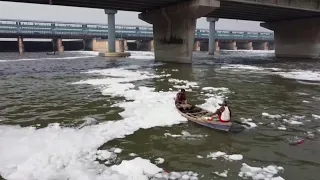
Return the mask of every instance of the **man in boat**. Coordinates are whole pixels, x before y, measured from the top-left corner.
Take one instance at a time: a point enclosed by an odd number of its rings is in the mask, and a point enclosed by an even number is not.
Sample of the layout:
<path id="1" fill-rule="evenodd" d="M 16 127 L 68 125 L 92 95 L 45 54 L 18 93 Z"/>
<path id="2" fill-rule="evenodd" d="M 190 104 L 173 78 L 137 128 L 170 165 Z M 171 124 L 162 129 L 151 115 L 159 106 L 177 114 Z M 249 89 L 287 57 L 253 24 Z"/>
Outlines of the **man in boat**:
<path id="1" fill-rule="evenodd" d="M 187 101 L 185 90 L 186 89 L 181 89 L 181 91 L 177 93 L 175 100 L 175 103 L 176 107 L 180 109 L 181 107 L 184 110 L 192 108 L 190 107 L 192 106 L 188 104 Z"/>
<path id="2" fill-rule="evenodd" d="M 220 122 L 226 123 L 230 122 L 231 118 L 231 111 L 228 105 L 227 106 L 227 101 L 225 100 L 220 104 L 218 105 L 222 106 L 218 109 L 216 111 L 213 115 L 213 118 L 217 115 L 219 119 Z"/>

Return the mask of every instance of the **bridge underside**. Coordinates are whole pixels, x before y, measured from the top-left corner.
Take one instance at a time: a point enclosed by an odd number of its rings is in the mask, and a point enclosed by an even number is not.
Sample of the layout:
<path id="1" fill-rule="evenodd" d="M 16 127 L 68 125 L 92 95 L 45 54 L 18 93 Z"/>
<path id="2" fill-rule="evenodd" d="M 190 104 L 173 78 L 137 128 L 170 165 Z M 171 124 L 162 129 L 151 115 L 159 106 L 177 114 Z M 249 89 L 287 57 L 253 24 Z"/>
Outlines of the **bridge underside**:
<path id="1" fill-rule="evenodd" d="M 245 20 L 262 21 L 276 21 L 305 18 L 314 17 L 320 17 L 319 13 L 320 9 L 320 2 L 316 0 L 311 0 L 307 1 L 301 0 L 296 1 L 288 0 L 220 0 L 220 8 L 219 8 L 204 16 L 209 17 Z M 70 1 L 60 0 L 52 0 L 52 5 L 72 6 L 79 7 L 84 7 L 104 9 L 114 9 L 128 11 L 145 12 L 180 3 L 186 0 L 133 0 L 129 1 L 125 0 L 74 0 Z M 29 3 L 45 4 L 49 5 L 49 0 L 5 0 L 5 1 Z"/>
<path id="2" fill-rule="evenodd" d="M 213 24 L 218 18 L 221 18 L 260 21 L 267 22 L 264 27 L 271 29 L 275 32 L 275 50 L 278 57 L 320 58 L 320 0 L 219 0 L 133 0 L 129 1 L 125 0 L 73 0 L 69 1 L 61 0 L 9 0 L 7 1 L 46 4 L 50 2 L 54 5 L 72 6 L 105 9 L 110 9 L 105 11 L 110 19 L 114 21 L 114 10 L 120 10 L 142 12 L 138 15 L 140 19 L 153 25 L 153 29 L 155 56 L 156 60 L 186 63 L 191 63 L 192 59 L 192 53 L 194 42 L 196 19 L 202 17 L 212 17 L 207 19 L 214 28 Z M 212 32 L 210 37 L 212 42 L 214 37 Z M 109 41 L 112 41 L 110 37 L 115 38 L 109 34 Z M 213 33 L 215 28 L 210 29 Z"/>

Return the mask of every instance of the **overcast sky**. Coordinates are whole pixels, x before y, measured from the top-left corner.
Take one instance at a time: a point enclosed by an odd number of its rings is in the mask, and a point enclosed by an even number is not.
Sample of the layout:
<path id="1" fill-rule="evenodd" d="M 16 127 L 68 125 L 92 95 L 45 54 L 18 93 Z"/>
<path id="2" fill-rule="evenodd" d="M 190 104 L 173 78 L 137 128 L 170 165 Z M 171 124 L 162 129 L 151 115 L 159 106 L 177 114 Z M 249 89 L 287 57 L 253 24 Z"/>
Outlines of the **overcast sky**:
<path id="1" fill-rule="evenodd" d="M 104 10 L 100 9 L 79 8 L 75 7 L 54 6 L 33 4 L 20 3 L 4 2 L 0 2 L 0 19 L 14 19 L 37 20 L 62 21 L 73 22 L 107 23 L 107 15 L 104 14 Z M 250 21 L 234 20 L 224 19 L 220 19 L 216 24 L 216 29 L 225 30 L 234 30 L 257 31 L 265 31 L 270 32 L 267 29 L 260 27 L 259 22 Z M 116 24 L 139 25 L 150 25 L 138 19 L 138 13 L 136 12 L 119 11 L 116 15 Z M 208 29 L 209 25 L 205 18 L 199 18 L 197 22 L 197 28 L 204 28 Z"/>

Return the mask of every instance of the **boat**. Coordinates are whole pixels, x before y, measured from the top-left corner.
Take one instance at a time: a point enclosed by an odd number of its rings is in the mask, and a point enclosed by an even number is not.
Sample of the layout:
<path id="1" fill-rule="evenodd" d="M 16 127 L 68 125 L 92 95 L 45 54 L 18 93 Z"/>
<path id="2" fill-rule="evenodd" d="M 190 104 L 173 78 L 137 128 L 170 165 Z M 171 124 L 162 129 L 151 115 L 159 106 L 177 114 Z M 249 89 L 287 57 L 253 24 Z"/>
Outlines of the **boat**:
<path id="1" fill-rule="evenodd" d="M 239 131 L 239 127 L 242 131 L 244 128 L 244 127 L 238 124 L 241 122 L 227 122 L 227 123 L 219 121 L 218 116 L 216 116 L 216 119 L 212 119 L 214 113 L 197 106 L 191 105 L 191 108 L 188 110 L 184 110 L 181 108 L 176 107 L 179 113 L 188 120 L 203 126 L 204 126 L 217 130 L 224 131 L 228 132 L 232 127 L 235 131 Z"/>

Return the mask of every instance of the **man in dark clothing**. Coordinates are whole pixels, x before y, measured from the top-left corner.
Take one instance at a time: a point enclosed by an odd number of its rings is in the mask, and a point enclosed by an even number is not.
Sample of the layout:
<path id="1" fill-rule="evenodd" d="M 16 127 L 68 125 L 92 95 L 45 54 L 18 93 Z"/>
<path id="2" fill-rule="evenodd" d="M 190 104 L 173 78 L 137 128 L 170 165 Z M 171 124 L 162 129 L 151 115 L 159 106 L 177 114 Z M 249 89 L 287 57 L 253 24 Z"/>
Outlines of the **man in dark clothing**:
<path id="1" fill-rule="evenodd" d="M 175 104 L 179 109 L 182 108 L 183 110 L 187 110 L 186 109 L 191 107 L 191 105 L 187 104 L 187 100 L 186 96 L 185 89 L 181 89 L 181 91 L 177 93 L 175 100 Z"/>

